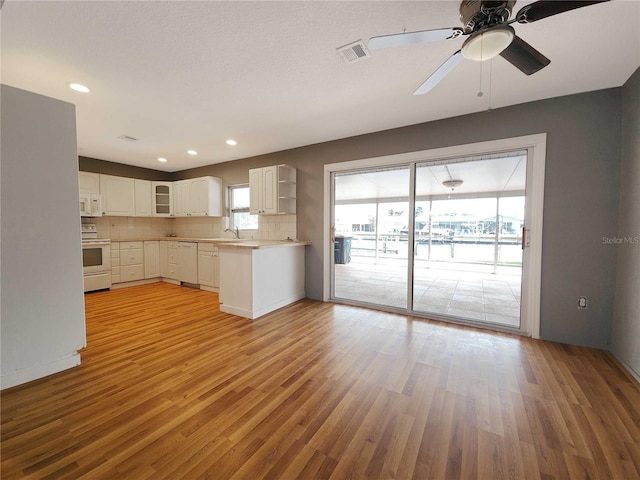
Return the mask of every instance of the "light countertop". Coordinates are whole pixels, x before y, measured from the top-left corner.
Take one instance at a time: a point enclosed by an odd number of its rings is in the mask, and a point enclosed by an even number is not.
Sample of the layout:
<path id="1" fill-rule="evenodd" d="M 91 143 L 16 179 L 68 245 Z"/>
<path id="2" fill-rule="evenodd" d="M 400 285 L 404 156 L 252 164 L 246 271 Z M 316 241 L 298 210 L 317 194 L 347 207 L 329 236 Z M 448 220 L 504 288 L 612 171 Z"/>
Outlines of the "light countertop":
<path id="1" fill-rule="evenodd" d="M 254 249 L 278 247 L 290 247 L 311 245 L 311 242 L 307 241 L 283 240 L 279 241 L 273 240 L 239 240 L 241 241 L 223 242 L 218 245 L 219 248 L 241 248 Z"/>
<path id="2" fill-rule="evenodd" d="M 236 248 L 247 248 L 252 249 L 291 246 L 304 246 L 311 245 L 311 242 L 299 240 L 255 240 L 243 239 L 221 238 L 203 238 L 181 237 L 134 237 L 136 238 L 118 239 L 111 239 L 112 242 L 120 242 L 124 243 L 129 242 L 154 241 L 192 242 L 199 243 L 212 243 L 217 244 L 219 248 L 222 246 Z"/>

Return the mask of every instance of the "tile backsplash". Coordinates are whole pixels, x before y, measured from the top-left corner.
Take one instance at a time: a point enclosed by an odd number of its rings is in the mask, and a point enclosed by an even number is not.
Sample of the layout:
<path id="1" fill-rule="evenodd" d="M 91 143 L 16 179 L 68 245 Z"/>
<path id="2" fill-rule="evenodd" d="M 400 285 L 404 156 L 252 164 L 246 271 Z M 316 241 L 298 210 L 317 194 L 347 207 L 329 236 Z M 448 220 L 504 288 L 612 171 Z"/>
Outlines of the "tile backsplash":
<path id="1" fill-rule="evenodd" d="M 140 238 L 163 237 L 172 231 L 172 219 L 168 218 L 146 217 L 122 217 L 107 216 L 87 219 L 88 223 L 95 223 L 98 233 L 98 238 L 109 238 L 113 240 L 124 240 L 136 238 Z"/>
<path id="2" fill-rule="evenodd" d="M 256 234 L 255 239 L 266 240 L 283 240 L 288 238 L 297 240 L 297 218 L 295 214 L 287 214 L 283 215 L 261 216 L 259 218 L 259 228 Z M 241 231 L 240 234 L 241 238 L 251 238 L 251 231 Z"/>
<path id="3" fill-rule="evenodd" d="M 112 217 L 99 217 L 83 220 L 89 223 L 96 223 L 99 238 L 109 238 L 113 240 L 126 240 L 136 238 L 164 237 L 172 233 L 180 237 L 199 238 L 215 238 L 224 237 L 233 238 L 233 233 L 224 231 L 222 217 L 187 217 L 183 218 L 147 217 Z M 297 239 L 296 214 L 289 215 L 259 216 L 259 229 L 240 231 L 240 238 L 245 239 L 268 240 Z"/>

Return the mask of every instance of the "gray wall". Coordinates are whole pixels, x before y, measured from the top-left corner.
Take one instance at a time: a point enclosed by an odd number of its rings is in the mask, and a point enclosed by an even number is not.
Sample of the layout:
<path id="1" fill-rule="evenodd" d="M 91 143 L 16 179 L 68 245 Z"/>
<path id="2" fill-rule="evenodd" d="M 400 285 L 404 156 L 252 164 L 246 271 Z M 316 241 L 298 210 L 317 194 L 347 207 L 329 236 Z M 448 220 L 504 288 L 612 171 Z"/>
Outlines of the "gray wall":
<path id="1" fill-rule="evenodd" d="M 607 249 L 617 249 L 617 273 L 615 285 L 615 298 L 611 344 L 611 351 L 630 368 L 640 381 L 640 68 L 626 83 L 622 90 L 622 150 L 619 227 L 617 236 L 624 243 L 613 245 L 607 245 Z"/>
<path id="2" fill-rule="evenodd" d="M 75 108 L 72 104 L 2 85 L 1 142 L 2 173 L 1 180 L 1 343 L 2 389 L 25 382 L 77 365 L 80 360 L 76 352 L 85 346 L 85 328 L 78 189 Z"/>
<path id="3" fill-rule="evenodd" d="M 617 88 L 539 101 L 496 110 L 364 135 L 176 173 L 174 179 L 211 175 L 221 177 L 230 184 L 248 182 L 248 168 L 284 163 L 298 168 L 298 237 L 314 242 L 306 251 L 306 291 L 310 298 L 322 299 L 323 187 L 323 168 L 324 164 L 547 132 L 547 143 L 541 301 L 541 336 L 546 339 L 606 349 L 609 342 L 613 308 L 616 255 L 614 248 L 603 248 L 601 238 L 617 233 L 619 172 L 621 153 L 621 89 Z M 576 309 L 577 301 L 582 294 L 590 299 L 591 308 L 583 310 Z"/>
<path id="4" fill-rule="evenodd" d="M 156 181 L 170 181 L 172 178 L 172 173 L 134 166 L 87 157 L 81 156 L 78 159 L 78 167 L 79 171 L 98 173 L 123 177 L 134 178 Z"/>

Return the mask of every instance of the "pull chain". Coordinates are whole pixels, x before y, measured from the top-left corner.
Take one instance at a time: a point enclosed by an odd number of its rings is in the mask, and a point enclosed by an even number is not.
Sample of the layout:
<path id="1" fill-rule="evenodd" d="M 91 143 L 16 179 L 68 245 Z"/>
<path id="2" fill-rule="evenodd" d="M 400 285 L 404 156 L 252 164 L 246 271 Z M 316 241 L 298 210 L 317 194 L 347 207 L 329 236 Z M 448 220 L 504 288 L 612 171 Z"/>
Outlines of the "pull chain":
<path id="1" fill-rule="evenodd" d="M 486 111 L 491 112 L 492 110 L 492 67 L 493 59 L 490 60 L 489 71 L 489 93 L 488 110 Z"/>
<path id="2" fill-rule="evenodd" d="M 482 66 L 483 64 L 482 60 L 480 63 L 480 73 L 479 90 L 477 94 L 478 97 L 482 97 L 483 95 L 482 86 L 483 68 Z"/>
<path id="3" fill-rule="evenodd" d="M 483 42 L 484 38 L 481 36 L 480 40 L 481 42 L 480 52 L 481 56 L 480 61 L 480 73 L 479 90 L 477 94 L 479 98 L 483 96 L 482 86 L 483 74 L 483 60 L 482 56 L 483 52 Z"/>

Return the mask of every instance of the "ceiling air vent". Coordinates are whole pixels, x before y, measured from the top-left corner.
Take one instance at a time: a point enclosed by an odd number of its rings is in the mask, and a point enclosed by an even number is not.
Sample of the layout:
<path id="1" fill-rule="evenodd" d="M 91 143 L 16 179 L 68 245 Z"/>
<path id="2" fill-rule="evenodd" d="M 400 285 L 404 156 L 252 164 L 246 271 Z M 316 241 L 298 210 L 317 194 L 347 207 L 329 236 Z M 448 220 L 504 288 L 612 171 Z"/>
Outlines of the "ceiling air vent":
<path id="1" fill-rule="evenodd" d="M 358 61 L 362 59 L 372 57 L 362 40 L 357 41 L 352 43 L 338 48 L 336 49 L 337 53 L 341 56 L 346 63 L 353 63 Z"/>
<path id="2" fill-rule="evenodd" d="M 122 134 L 124 135 L 120 135 L 118 138 L 123 140 L 135 142 L 139 140 L 137 138 L 126 135 Z"/>

